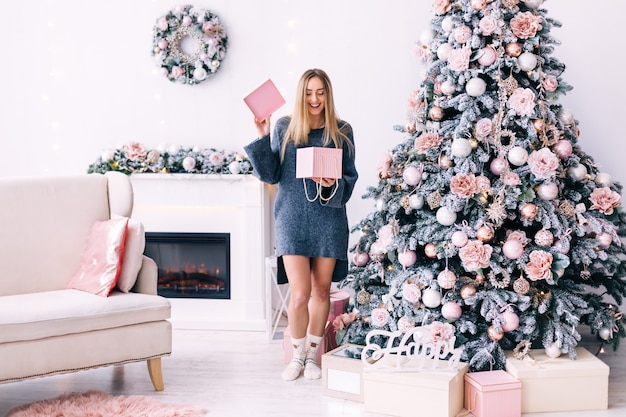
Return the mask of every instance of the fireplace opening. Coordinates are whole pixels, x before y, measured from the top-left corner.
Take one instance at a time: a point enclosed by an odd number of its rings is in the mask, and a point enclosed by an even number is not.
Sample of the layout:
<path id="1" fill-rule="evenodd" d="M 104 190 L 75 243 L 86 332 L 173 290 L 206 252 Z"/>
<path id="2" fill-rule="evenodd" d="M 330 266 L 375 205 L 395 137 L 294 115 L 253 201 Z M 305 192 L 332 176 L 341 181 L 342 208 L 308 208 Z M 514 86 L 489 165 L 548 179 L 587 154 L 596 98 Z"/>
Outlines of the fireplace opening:
<path id="1" fill-rule="evenodd" d="M 193 298 L 230 299 L 230 233 L 181 233 L 145 232 L 146 242 L 144 254 L 154 260 L 158 267 L 158 295 L 170 298 Z"/>

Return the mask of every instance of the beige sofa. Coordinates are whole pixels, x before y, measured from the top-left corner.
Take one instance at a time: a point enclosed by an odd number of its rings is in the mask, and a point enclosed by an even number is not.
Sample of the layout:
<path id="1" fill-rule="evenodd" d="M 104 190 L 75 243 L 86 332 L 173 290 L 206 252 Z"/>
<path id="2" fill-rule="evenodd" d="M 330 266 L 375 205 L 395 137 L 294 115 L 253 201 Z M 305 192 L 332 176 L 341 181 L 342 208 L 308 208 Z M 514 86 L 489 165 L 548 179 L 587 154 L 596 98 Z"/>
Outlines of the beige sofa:
<path id="1" fill-rule="evenodd" d="M 89 292 L 67 288 L 71 279 L 83 264 L 83 254 L 94 221 L 105 221 L 116 215 L 130 218 L 133 206 L 132 184 L 125 175 L 114 172 L 105 174 L 89 174 L 73 176 L 0 178 L 0 383 L 138 361 L 147 361 L 149 374 L 156 390 L 164 390 L 160 358 L 171 354 L 170 302 L 157 294 L 157 268 L 155 262 L 141 253 L 126 251 L 122 266 L 137 265 L 130 275 L 137 274 L 137 281 L 129 292 L 124 292 L 116 287 L 108 296 L 96 295 Z M 139 236 L 145 239 L 141 225 Z"/>

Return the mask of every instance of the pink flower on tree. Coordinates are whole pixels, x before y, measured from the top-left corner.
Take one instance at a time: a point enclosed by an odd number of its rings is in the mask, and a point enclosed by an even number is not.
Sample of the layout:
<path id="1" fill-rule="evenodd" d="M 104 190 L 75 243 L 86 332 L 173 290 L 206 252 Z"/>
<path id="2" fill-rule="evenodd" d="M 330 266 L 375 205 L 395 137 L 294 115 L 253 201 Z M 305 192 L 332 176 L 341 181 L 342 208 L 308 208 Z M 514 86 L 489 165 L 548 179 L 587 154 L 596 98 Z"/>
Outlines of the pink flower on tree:
<path id="1" fill-rule="evenodd" d="M 560 164 L 559 158 L 548 148 L 542 148 L 542 149 L 534 151 L 529 155 L 527 162 L 530 169 L 536 178 L 543 179 L 547 179 L 554 176 Z"/>
<path id="2" fill-rule="evenodd" d="M 493 34 L 498 28 L 498 20 L 489 15 L 482 17 L 479 23 L 479 28 L 483 36 L 488 36 Z"/>
<path id="3" fill-rule="evenodd" d="M 492 134 L 493 128 L 493 123 L 491 119 L 487 118 L 480 118 L 476 123 L 475 128 L 476 134 L 482 138 L 484 138 Z"/>
<path id="4" fill-rule="evenodd" d="M 553 92 L 557 90 L 558 86 L 559 85 L 558 80 L 555 76 L 547 74 L 546 74 L 542 82 L 542 85 L 545 90 L 549 92 Z"/>
<path id="5" fill-rule="evenodd" d="M 449 51 L 448 57 L 448 61 L 450 69 L 458 72 L 463 71 L 468 69 L 472 50 L 468 47 L 464 47 L 462 48 L 456 48 Z"/>
<path id="6" fill-rule="evenodd" d="M 490 263 L 490 260 L 493 249 L 490 245 L 484 244 L 478 240 L 471 240 L 466 245 L 459 249 L 459 256 L 465 269 L 470 272 L 479 270 L 479 269 L 488 267 Z"/>
<path id="7" fill-rule="evenodd" d="M 389 322 L 390 316 L 389 312 L 383 308 L 374 308 L 371 313 L 371 325 L 375 327 L 383 327 Z"/>
<path id="8" fill-rule="evenodd" d="M 175 78 L 175 79 L 180 77 L 185 74 L 185 73 L 184 69 L 178 66 L 173 66 L 171 72 L 172 77 Z"/>
<path id="9" fill-rule="evenodd" d="M 420 302 L 421 296 L 421 291 L 416 284 L 407 284 L 405 283 L 402 287 L 402 294 L 404 299 L 408 302 L 412 304 L 416 304 Z"/>
<path id="10" fill-rule="evenodd" d="M 524 13 L 519 13 L 511 19 L 510 24 L 511 29 L 514 35 L 521 39 L 527 39 L 535 36 L 537 32 L 541 30 L 542 26 L 541 24 L 542 20 L 541 16 L 537 16 L 530 12 L 522 12 Z"/>
<path id="11" fill-rule="evenodd" d="M 336 316 L 332 323 L 334 329 L 336 333 L 346 328 L 348 325 L 356 320 L 357 314 L 355 311 L 348 313 L 344 313 L 340 315 Z"/>
<path id="12" fill-rule="evenodd" d="M 535 250 L 530 253 L 529 257 L 530 261 L 527 263 L 525 268 L 528 278 L 533 281 L 543 280 L 552 278 L 551 268 L 553 260 L 553 255 L 549 252 L 541 250 Z"/>
<path id="13" fill-rule="evenodd" d="M 613 191 L 608 187 L 604 187 L 600 188 L 597 188 L 593 190 L 589 198 L 592 204 L 590 209 L 596 209 L 602 213 L 606 215 L 611 215 L 613 212 L 615 207 L 619 206 L 620 202 L 620 196 L 618 192 Z"/>
<path id="14" fill-rule="evenodd" d="M 450 183 L 450 189 L 452 193 L 462 198 L 471 198 L 478 192 L 478 188 L 476 179 L 475 174 L 472 173 L 468 174 L 458 174 L 452 177 Z"/>
<path id="15" fill-rule="evenodd" d="M 434 13 L 438 15 L 442 15 L 448 12 L 451 8 L 451 4 L 450 0 L 434 0 L 433 5 L 433 9 Z"/>
<path id="16" fill-rule="evenodd" d="M 380 159 L 377 165 L 377 169 L 378 177 L 382 179 L 383 178 L 387 178 L 389 175 L 389 170 L 391 166 L 392 162 L 392 158 L 390 154 L 388 153 L 387 153 Z"/>
<path id="17" fill-rule="evenodd" d="M 535 105 L 535 96 L 534 92 L 530 89 L 526 88 L 517 88 L 509 98 L 507 103 L 509 108 L 513 109 L 518 115 L 523 116 L 531 116 L 533 113 Z"/>
<path id="18" fill-rule="evenodd" d="M 424 154 L 430 149 L 436 148 L 440 145 L 442 141 L 442 137 L 437 134 L 439 133 L 433 132 L 425 132 L 415 139 L 414 144 L 415 147 L 420 154 Z"/>
<path id="19" fill-rule="evenodd" d="M 432 339 L 435 343 L 439 341 L 448 342 L 455 334 L 455 328 L 452 324 L 448 323 L 444 323 L 436 321 L 424 326 L 429 329 L 432 335 Z"/>

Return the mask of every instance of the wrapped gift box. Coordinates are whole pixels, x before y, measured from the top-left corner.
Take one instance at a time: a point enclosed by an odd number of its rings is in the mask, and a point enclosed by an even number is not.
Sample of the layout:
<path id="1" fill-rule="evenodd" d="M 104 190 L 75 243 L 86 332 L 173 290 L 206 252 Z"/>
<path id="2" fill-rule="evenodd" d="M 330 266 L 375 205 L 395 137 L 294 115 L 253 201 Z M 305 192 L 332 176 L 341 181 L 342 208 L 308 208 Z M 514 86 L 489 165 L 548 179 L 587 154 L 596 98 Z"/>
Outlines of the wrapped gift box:
<path id="1" fill-rule="evenodd" d="M 503 370 L 496 370 L 490 371 L 468 373 L 464 375 L 465 384 L 465 409 L 472 413 L 476 417 L 521 417 L 521 382 L 505 371 Z"/>
<path id="2" fill-rule="evenodd" d="M 297 148 L 296 163 L 296 178 L 331 178 L 338 179 L 342 177 L 342 149 L 335 148 L 315 147 Z"/>
<path id="3" fill-rule="evenodd" d="M 346 312 L 349 306 L 350 294 L 345 291 L 332 291 L 330 294 L 330 309 L 328 317 L 328 321 L 332 322 L 336 317 Z"/>
<path id="4" fill-rule="evenodd" d="M 506 371 L 522 382 L 522 413 L 570 411 L 593 410 L 608 409 L 608 387 L 609 367 L 587 350 L 583 348 L 576 348 L 577 359 L 573 360 L 567 355 L 552 359 L 547 357 L 543 349 L 532 349 L 524 360 L 515 359 L 512 352 L 507 352 Z"/>
<path id="5" fill-rule="evenodd" d="M 329 396 L 346 399 L 359 402 L 363 402 L 364 395 L 363 384 L 363 366 L 360 356 L 363 346 L 347 344 L 338 347 L 326 353 L 322 357 L 322 384 L 324 394 Z"/>
<path id="6" fill-rule="evenodd" d="M 396 372 L 374 371 L 365 370 L 363 374 L 364 386 L 364 407 L 366 412 L 370 412 L 403 417 L 413 417 L 417 415 L 432 417 L 455 417 L 463 409 L 464 395 L 464 376 L 467 372 L 469 366 L 465 363 L 459 363 L 458 369 L 446 369 L 447 365 L 443 360 L 437 371 L 425 368 L 420 371 L 400 371 Z"/>
<path id="7" fill-rule="evenodd" d="M 320 346 L 317 352 L 317 362 L 319 365 L 323 354 L 337 348 L 336 333 L 331 322 L 327 322 L 324 335 Z M 291 360 L 293 356 L 293 347 L 291 343 L 290 331 L 288 326 L 284 329 L 283 338 L 284 363 L 288 364 Z"/>

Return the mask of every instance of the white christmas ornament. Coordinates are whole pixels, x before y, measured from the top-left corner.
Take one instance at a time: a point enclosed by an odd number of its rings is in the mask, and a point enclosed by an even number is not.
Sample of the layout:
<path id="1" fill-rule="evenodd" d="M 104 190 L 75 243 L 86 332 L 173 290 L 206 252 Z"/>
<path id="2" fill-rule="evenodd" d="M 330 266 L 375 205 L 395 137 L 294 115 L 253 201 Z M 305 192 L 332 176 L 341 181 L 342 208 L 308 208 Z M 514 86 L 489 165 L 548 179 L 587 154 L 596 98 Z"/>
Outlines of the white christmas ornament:
<path id="1" fill-rule="evenodd" d="M 523 246 L 519 240 L 514 239 L 510 239 L 505 242 L 502 247 L 502 251 L 505 257 L 509 259 L 514 260 L 520 258 L 524 251 Z"/>
<path id="2" fill-rule="evenodd" d="M 478 59 L 478 63 L 482 66 L 488 67 L 489 66 L 493 64 L 496 60 L 497 55 L 494 48 L 489 47 L 485 47 L 481 49 L 482 54 L 481 55 Z"/>
<path id="3" fill-rule="evenodd" d="M 558 358 L 562 353 L 561 349 L 556 342 L 553 342 L 550 346 L 546 347 L 545 350 L 546 355 L 550 358 Z"/>
<path id="4" fill-rule="evenodd" d="M 228 166 L 230 172 L 235 175 L 240 173 L 241 171 L 241 166 L 240 162 L 236 161 L 232 161 Z"/>
<path id="5" fill-rule="evenodd" d="M 528 154 L 527 150 L 519 146 L 515 146 L 509 150 L 508 155 L 508 159 L 510 163 L 516 166 L 522 166 L 527 162 L 528 158 Z"/>
<path id="6" fill-rule="evenodd" d="M 412 194 L 409 198 L 409 204 L 411 208 L 416 209 L 420 209 L 423 207 L 424 203 L 424 199 L 422 195 L 416 194 Z"/>
<path id="7" fill-rule="evenodd" d="M 574 123 L 574 116 L 572 112 L 570 110 L 562 108 L 559 112 L 558 115 L 559 120 L 560 120 L 566 125 L 570 125 Z"/>
<path id="8" fill-rule="evenodd" d="M 429 308 L 435 308 L 440 305 L 442 296 L 436 289 L 428 288 L 423 291 L 422 296 L 422 304 Z"/>
<path id="9" fill-rule="evenodd" d="M 604 340 L 608 340 L 610 337 L 610 329 L 606 327 L 604 327 L 600 329 L 598 333 L 599 337 L 603 339 Z"/>
<path id="10" fill-rule="evenodd" d="M 543 200 L 547 201 L 554 200 L 558 195 L 558 186 L 554 183 L 544 183 L 539 185 L 537 189 L 537 193 L 539 197 Z"/>
<path id="11" fill-rule="evenodd" d="M 444 226 L 448 226 L 452 225 L 456 221 L 457 215 L 455 212 L 451 211 L 444 206 L 443 206 L 438 209 L 436 214 L 436 218 L 439 223 Z"/>
<path id="12" fill-rule="evenodd" d="M 380 211 L 384 210 L 385 206 L 385 204 L 383 200 L 378 199 L 377 201 L 376 199 L 376 207 L 378 211 Z"/>
<path id="13" fill-rule="evenodd" d="M 183 168 L 187 171 L 191 171 L 195 168 L 196 162 L 194 158 L 189 156 L 183 159 L 182 164 Z"/>
<path id="14" fill-rule="evenodd" d="M 466 233 L 462 231 L 458 231 L 454 232 L 451 237 L 451 241 L 454 246 L 458 247 L 462 247 L 466 245 L 468 241 L 468 237 Z"/>
<path id="15" fill-rule="evenodd" d="M 202 81 L 206 79 L 208 75 L 207 71 L 201 66 L 203 64 L 199 63 L 201 64 L 195 64 L 199 66 L 193 71 L 193 78 L 199 81 Z"/>
<path id="16" fill-rule="evenodd" d="M 451 44 L 447 43 L 443 43 L 445 44 L 440 45 L 437 50 L 437 56 L 439 59 L 443 61 L 447 61 L 449 54 L 453 48 Z"/>
<path id="17" fill-rule="evenodd" d="M 597 173 L 594 180 L 599 186 L 606 187 L 610 187 L 612 184 L 612 179 L 609 173 L 600 172 L 598 173 Z"/>
<path id="18" fill-rule="evenodd" d="M 522 2 L 528 7 L 532 9 L 536 9 L 542 4 L 543 0 L 523 0 Z"/>
<path id="19" fill-rule="evenodd" d="M 441 90 L 443 94 L 448 95 L 453 95 L 456 90 L 456 85 L 452 81 L 446 80 L 441 85 Z"/>
<path id="20" fill-rule="evenodd" d="M 474 97 L 478 97 L 485 93 L 487 87 L 486 83 L 483 79 L 479 78 L 471 78 L 466 84 L 465 89 L 468 95 Z"/>
<path id="21" fill-rule="evenodd" d="M 115 152 L 112 150 L 106 150 L 102 153 L 101 157 L 102 161 L 109 161 L 113 159 L 115 155 Z"/>
<path id="22" fill-rule="evenodd" d="M 421 35 L 420 38 L 420 42 L 424 45 L 429 45 L 431 42 L 433 38 L 433 34 L 431 30 L 424 30 Z"/>
<path id="23" fill-rule="evenodd" d="M 585 166 L 582 164 L 578 164 L 577 166 L 573 166 L 568 168 L 568 176 L 575 181 L 581 181 L 585 178 L 587 174 L 587 170 Z"/>
<path id="24" fill-rule="evenodd" d="M 517 58 L 520 69 L 524 71 L 532 71 L 537 65 L 537 58 L 535 54 L 528 52 L 524 52 Z"/>
<path id="25" fill-rule="evenodd" d="M 459 139 L 454 139 L 451 145 L 451 152 L 454 157 L 464 158 L 470 155 L 472 151 L 471 143 L 467 139 L 463 138 L 457 138 Z"/>
<path id="26" fill-rule="evenodd" d="M 453 30 L 454 26 L 452 18 L 449 16 L 447 16 L 442 20 L 441 25 L 441 26 L 444 31 L 444 32 L 449 33 Z"/>

